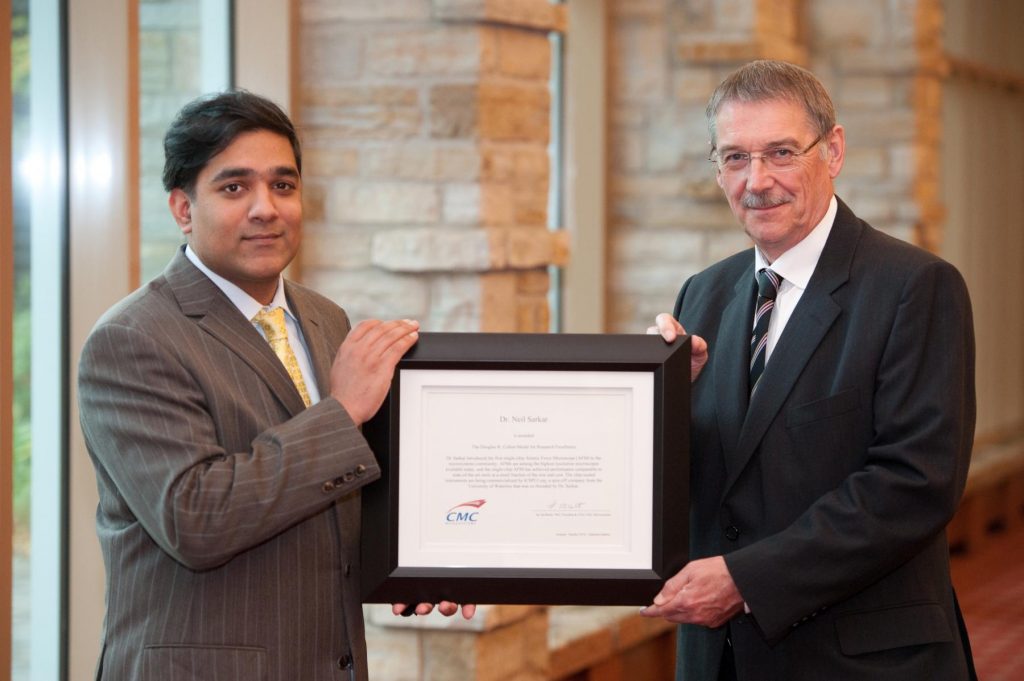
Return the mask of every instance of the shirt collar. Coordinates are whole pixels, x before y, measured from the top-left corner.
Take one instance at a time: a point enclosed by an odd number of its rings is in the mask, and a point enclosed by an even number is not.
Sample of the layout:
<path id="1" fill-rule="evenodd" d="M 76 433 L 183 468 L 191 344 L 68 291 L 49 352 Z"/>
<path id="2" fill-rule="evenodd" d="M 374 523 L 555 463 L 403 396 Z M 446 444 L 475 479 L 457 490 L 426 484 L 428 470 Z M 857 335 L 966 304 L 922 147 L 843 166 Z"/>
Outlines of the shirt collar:
<path id="1" fill-rule="evenodd" d="M 190 247 L 186 245 L 185 256 L 221 290 L 246 319 L 250 320 L 265 307 L 271 309 L 278 306 L 284 308 L 285 312 L 294 320 L 295 316 L 289 308 L 283 285 L 283 277 L 279 274 L 275 296 L 269 305 L 265 306 L 251 296 L 235 284 L 214 272 L 203 263 L 198 256 Z"/>
<path id="2" fill-rule="evenodd" d="M 838 208 L 837 200 L 834 194 L 830 200 L 829 206 L 823 218 L 805 238 L 784 253 L 770 265 L 759 249 L 755 248 L 755 275 L 762 268 L 769 267 L 786 281 L 802 289 L 806 289 L 831 231 Z"/>

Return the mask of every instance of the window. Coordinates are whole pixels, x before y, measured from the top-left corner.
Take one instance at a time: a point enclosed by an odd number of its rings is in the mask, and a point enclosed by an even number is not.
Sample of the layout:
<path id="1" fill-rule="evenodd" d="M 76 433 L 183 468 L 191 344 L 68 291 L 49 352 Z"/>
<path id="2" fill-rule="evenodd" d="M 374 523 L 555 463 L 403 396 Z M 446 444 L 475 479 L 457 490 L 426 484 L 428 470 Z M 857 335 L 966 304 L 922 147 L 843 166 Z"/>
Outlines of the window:
<path id="1" fill-rule="evenodd" d="M 64 262 L 66 235 L 64 191 L 64 134 L 59 3 L 54 0 L 15 0 L 11 5 L 12 131 L 12 165 L 14 226 L 13 413 L 13 500 L 14 514 L 12 620 L 12 679 L 59 679 L 62 665 L 62 539 L 65 506 L 61 492 L 66 451 L 66 399 Z"/>

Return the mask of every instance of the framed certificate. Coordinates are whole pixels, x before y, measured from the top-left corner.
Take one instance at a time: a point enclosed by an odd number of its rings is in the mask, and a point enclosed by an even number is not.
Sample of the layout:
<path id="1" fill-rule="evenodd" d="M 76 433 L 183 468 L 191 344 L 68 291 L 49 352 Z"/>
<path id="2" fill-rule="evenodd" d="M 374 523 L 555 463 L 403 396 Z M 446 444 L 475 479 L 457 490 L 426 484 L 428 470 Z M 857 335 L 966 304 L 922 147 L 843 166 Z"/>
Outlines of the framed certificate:
<path id="1" fill-rule="evenodd" d="M 363 430 L 381 464 L 383 480 L 363 488 L 361 583 L 364 601 L 553 604 L 646 604 L 687 561 L 689 469 L 689 337 L 667 345 L 660 336 L 622 335 L 424 333 L 397 367 L 389 397 Z"/>

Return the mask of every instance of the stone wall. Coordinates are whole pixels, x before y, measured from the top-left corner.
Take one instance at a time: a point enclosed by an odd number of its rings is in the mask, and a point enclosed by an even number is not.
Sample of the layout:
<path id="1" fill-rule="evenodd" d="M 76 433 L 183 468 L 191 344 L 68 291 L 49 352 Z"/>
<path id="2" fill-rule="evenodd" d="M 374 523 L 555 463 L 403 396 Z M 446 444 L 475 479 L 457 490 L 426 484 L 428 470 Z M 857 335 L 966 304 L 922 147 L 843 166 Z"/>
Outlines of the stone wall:
<path id="1" fill-rule="evenodd" d="M 942 215 L 938 201 L 937 150 L 939 107 L 938 72 L 929 69 L 937 54 L 942 11 L 930 0 L 914 1 L 782 0 L 611 0 L 610 149 L 610 273 L 608 285 L 609 332 L 636 332 L 646 327 L 657 312 L 669 310 L 684 279 L 721 258 L 749 245 L 714 180 L 703 110 L 708 96 L 723 77 L 746 60 L 763 57 L 788 59 L 813 69 L 833 95 L 848 141 L 846 164 L 837 183 L 837 193 L 875 227 L 933 247 Z"/>
<path id="2" fill-rule="evenodd" d="M 417 318 L 430 331 L 547 331 L 548 266 L 565 258 L 562 240 L 547 229 L 551 53 L 547 32 L 564 29 L 564 11 L 544 1 L 393 0 L 368 3 L 354 0 L 301 0 L 299 25 L 300 75 L 296 112 L 305 146 L 304 170 L 306 231 L 299 266 L 302 280 L 342 304 L 353 318 Z"/>

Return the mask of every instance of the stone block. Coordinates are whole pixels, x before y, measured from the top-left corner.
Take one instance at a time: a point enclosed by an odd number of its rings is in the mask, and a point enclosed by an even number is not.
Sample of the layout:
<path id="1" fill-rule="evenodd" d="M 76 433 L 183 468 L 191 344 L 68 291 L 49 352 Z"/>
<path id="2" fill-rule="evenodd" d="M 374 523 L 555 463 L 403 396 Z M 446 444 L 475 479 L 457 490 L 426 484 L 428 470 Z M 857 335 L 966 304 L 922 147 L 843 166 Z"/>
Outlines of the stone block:
<path id="1" fill-rule="evenodd" d="M 482 160 L 480 151 L 476 146 L 466 147 L 447 146 L 436 148 L 436 179 L 440 180 L 467 181 L 478 179 L 481 175 Z"/>
<path id="2" fill-rule="evenodd" d="M 421 28 L 378 31 L 368 38 L 366 50 L 366 70 L 370 75 L 387 77 L 472 76 L 480 71 L 481 31 L 473 26 L 428 24 Z"/>
<path id="3" fill-rule="evenodd" d="M 706 260 L 698 270 L 720 261 L 734 254 L 752 247 L 752 242 L 737 223 L 735 231 L 729 232 L 724 231 L 707 234 L 707 253 Z"/>
<path id="4" fill-rule="evenodd" d="M 669 52 L 667 46 L 667 27 L 663 21 L 631 21 L 618 26 L 611 32 L 609 58 L 610 96 L 616 101 L 658 102 L 667 99 L 670 79 L 669 72 Z"/>
<path id="5" fill-rule="evenodd" d="M 512 185 L 505 183 L 486 182 L 481 185 L 481 220 L 484 225 L 491 226 L 502 226 L 514 224 L 516 212 L 514 191 Z"/>
<path id="6" fill-rule="evenodd" d="M 518 322 L 516 306 L 517 278 L 514 272 L 491 271 L 481 275 L 481 331 L 488 332 L 516 332 Z"/>
<path id="7" fill-rule="evenodd" d="M 544 228 L 510 228 L 506 230 L 506 244 L 507 266 L 516 269 L 524 269 L 549 265 L 553 260 L 553 244 L 551 232 Z"/>
<path id="8" fill-rule="evenodd" d="M 303 267 L 301 282 L 320 292 L 344 308 L 354 324 L 367 318 L 388 319 L 423 319 L 428 315 L 429 287 L 426 278 L 419 275 L 397 274 L 378 269 L 352 269 L 322 268 Z"/>
<path id="9" fill-rule="evenodd" d="M 650 112 L 652 107 L 648 104 L 625 101 L 616 101 L 611 104 L 610 117 L 610 124 L 613 129 L 631 129 L 642 130 L 647 126 Z"/>
<path id="10" fill-rule="evenodd" d="M 314 24 L 324 22 L 412 21 L 430 19 L 432 0 L 374 0 L 370 3 L 366 0 L 304 0 L 300 3 L 301 19 L 303 23 Z"/>
<path id="11" fill-rule="evenodd" d="M 380 182 L 342 179 L 334 182 L 327 200 L 327 218 L 334 223 L 358 223 L 419 224 L 437 222 L 441 216 L 441 205 L 439 192 L 436 186 L 424 183 Z"/>
<path id="12" fill-rule="evenodd" d="M 896 144 L 887 147 L 889 173 L 891 177 L 906 180 L 914 177 L 916 170 L 916 152 L 915 145 L 911 144 Z"/>
<path id="13" fill-rule="evenodd" d="M 875 45 L 859 46 L 842 46 L 837 46 L 830 52 L 831 62 L 839 73 L 844 75 L 861 74 L 879 74 L 908 75 L 914 72 L 920 62 L 920 55 L 914 47 L 889 47 L 882 49 Z"/>
<path id="14" fill-rule="evenodd" d="M 364 61 L 364 36 L 350 27 L 333 23 L 322 23 L 306 22 L 299 27 L 299 65 L 298 72 L 301 85 L 307 87 L 319 87 L 337 84 L 357 78 L 361 74 Z"/>
<path id="15" fill-rule="evenodd" d="M 843 112 L 842 119 L 846 132 L 848 144 L 865 145 L 904 143 L 911 142 L 915 138 L 916 122 L 914 113 L 909 110 L 861 110 Z"/>
<path id="16" fill-rule="evenodd" d="M 420 651 L 419 632 L 375 626 L 368 624 L 366 630 L 369 677 L 375 679 L 386 679 L 390 681 L 419 681 Z"/>
<path id="17" fill-rule="evenodd" d="M 420 635 L 422 643 L 422 679 L 432 681 L 456 681 L 477 680 L 478 662 L 476 654 L 477 635 L 472 633 L 433 631 L 422 631 Z"/>
<path id="18" fill-rule="evenodd" d="M 512 191 L 513 203 L 513 225 L 547 227 L 548 189 L 547 182 L 528 183 L 518 182 L 513 185 Z"/>
<path id="19" fill-rule="evenodd" d="M 610 177 L 608 182 L 609 192 L 613 199 L 618 197 L 651 198 L 678 197 L 682 195 L 685 184 L 685 180 L 680 173 L 658 174 L 646 174 L 616 174 Z"/>
<path id="20" fill-rule="evenodd" d="M 310 221 L 314 222 L 323 221 L 324 216 L 325 192 L 325 187 L 323 182 L 314 180 L 310 178 L 303 182 L 302 189 L 302 199 L 303 217 L 304 221 Z"/>
<path id="21" fill-rule="evenodd" d="M 613 224 L 631 223 L 653 227 L 714 229 L 734 229 L 737 222 L 725 202 L 715 202 L 695 201 L 684 199 L 631 199 L 620 199 L 612 205 Z"/>
<path id="22" fill-rule="evenodd" d="M 838 47 L 864 47 L 870 45 L 878 45 L 888 34 L 888 24 L 887 1 L 873 0 L 863 0 L 859 2 L 850 2 L 842 0 L 825 0 L 808 4 L 808 8 L 813 35 L 817 44 Z"/>
<path id="23" fill-rule="evenodd" d="M 546 333 L 551 330 L 550 309 L 546 298 L 539 296 L 532 296 L 528 297 L 521 297 L 517 302 L 517 331 L 524 333 Z"/>
<path id="24" fill-rule="evenodd" d="M 546 296 L 549 291 L 550 285 L 550 274 L 546 268 L 536 268 L 538 269 L 527 270 L 519 273 L 517 279 L 517 292 L 520 294 L 529 294 L 533 295 Z"/>
<path id="25" fill-rule="evenodd" d="M 487 80 L 479 85 L 479 134 L 483 139 L 493 141 L 519 141 L 536 142 L 546 146 L 549 138 L 549 107 L 550 95 L 546 83 L 532 84 L 517 82 Z"/>
<path id="26" fill-rule="evenodd" d="M 620 129 L 612 130 L 609 136 L 609 167 L 620 172 L 630 172 L 643 170 L 646 166 L 647 140 L 646 134 L 641 131 L 629 131 Z"/>
<path id="27" fill-rule="evenodd" d="M 365 148 L 361 152 L 361 172 L 364 177 L 377 179 L 438 181 L 464 181 L 475 180 L 479 176 L 481 163 L 480 152 L 474 145 L 456 143 L 439 147 L 436 143 L 423 143 L 409 142 L 401 145 Z"/>
<path id="28" fill-rule="evenodd" d="M 334 268 L 342 270 L 368 268 L 371 264 L 371 244 L 375 228 L 367 227 L 347 226 L 339 228 L 306 220 L 304 225 L 302 246 L 299 255 L 301 268 L 310 267 L 320 269 Z"/>
<path id="29" fill-rule="evenodd" d="M 447 224 L 479 224 L 481 220 L 481 187 L 477 184 L 453 184 L 443 187 L 443 209 L 442 213 L 443 221 Z"/>
<path id="30" fill-rule="evenodd" d="M 705 262 L 706 235 L 698 231 L 647 229 L 617 229 L 611 241 L 611 254 L 614 267 L 634 265 L 645 266 L 653 263 L 666 262 L 676 265 L 699 266 Z"/>
<path id="31" fill-rule="evenodd" d="M 371 248 L 371 259 L 373 264 L 387 270 L 399 272 L 480 271 L 488 269 L 490 262 L 490 242 L 486 231 L 473 229 L 453 229 L 422 228 L 418 229 L 397 229 L 380 231 L 374 235 Z"/>
<path id="32" fill-rule="evenodd" d="M 509 27 L 489 27 L 482 30 L 481 39 L 485 43 L 484 52 L 493 56 L 487 59 L 487 71 L 510 77 L 545 82 L 550 78 L 551 64 L 551 45 L 546 33 Z"/>
<path id="33" fill-rule="evenodd" d="M 702 106 L 692 105 L 661 110 L 652 116 L 651 124 L 646 134 L 646 165 L 649 170 L 657 172 L 679 170 L 685 158 L 706 156 L 708 135 Z"/>
<path id="34" fill-rule="evenodd" d="M 891 78 L 876 76 L 852 76 L 843 79 L 839 92 L 834 94 L 836 107 L 840 111 L 848 111 L 858 109 L 869 109 L 874 110 L 890 108 L 893 102 L 893 84 Z"/>
<path id="35" fill-rule="evenodd" d="M 481 330 L 481 312 L 482 298 L 480 277 L 476 274 L 446 274 L 431 277 L 430 297 L 431 303 L 429 315 L 424 321 L 424 330 L 442 332 L 477 332 Z M 486 606 L 481 606 L 473 620 L 467 621 L 458 616 L 446 619 L 460 626 L 479 620 L 486 621 Z"/>
<path id="36" fill-rule="evenodd" d="M 887 151 L 880 147 L 865 147 L 857 148 L 847 147 L 842 172 L 845 176 L 872 178 L 879 180 L 886 176 L 887 170 Z"/>
<path id="37" fill-rule="evenodd" d="M 360 161 L 360 152 L 356 149 L 349 147 L 333 147 L 305 145 L 303 149 L 303 174 L 306 178 L 317 177 L 325 178 L 343 176 L 353 176 L 357 174 Z"/>
<path id="38" fill-rule="evenodd" d="M 478 86 L 474 84 L 448 84 L 431 87 L 429 95 L 430 117 L 430 135 L 434 138 L 450 139 L 473 138 L 477 136 L 479 123 L 478 102 Z"/>
<path id="39" fill-rule="evenodd" d="M 475 652 L 477 663 L 475 681 L 547 681 L 548 655 L 547 635 L 548 623 L 546 610 L 536 610 L 528 617 L 513 624 L 492 630 L 478 639 Z"/>
<path id="40" fill-rule="evenodd" d="M 721 80 L 721 75 L 714 68 L 696 66 L 695 67 L 678 69 L 672 75 L 673 89 L 676 101 L 687 104 L 698 104 L 703 107 Z"/>
<path id="41" fill-rule="evenodd" d="M 666 0 L 616 0 L 609 4 L 608 10 L 610 18 L 616 21 L 632 19 L 645 19 L 657 21 L 663 21 L 670 3 Z"/>
<path id="42" fill-rule="evenodd" d="M 482 146 L 482 163 L 481 176 L 484 180 L 496 182 L 526 181 L 547 183 L 551 166 L 551 160 L 545 147 L 538 144 L 518 144 L 501 143 L 493 144 L 484 142 Z"/>
<path id="43" fill-rule="evenodd" d="M 748 0 L 716 0 L 713 4 L 713 19 L 716 27 L 742 31 L 751 34 L 756 30 L 757 11 L 759 3 Z"/>
<path id="44" fill-rule="evenodd" d="M 418 91 L 413 87 L 360 85 L 328 88 L 304 88 L 300 96 L 300 115 L 302 136 L 307 145 L 315 147 L 329 147 L 350 139 L 391 139 L 412 137 L 420 133 L 423 115 L 420 109 Z"/>
<path id="45" fill-rule="evenodd" d="M 659 262 L 638 267 L 618 268 L 614 269 L 609 278 L 609 286 L 611 290 L 619 294 L 646 296 L 652 296 L 666 301 L 673 300 L 684 280 L 680 275 L 681 271 L 693 270 L 698 272 L 702 267 L 692 264 Z"/>

